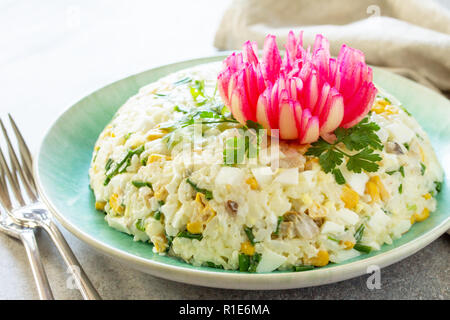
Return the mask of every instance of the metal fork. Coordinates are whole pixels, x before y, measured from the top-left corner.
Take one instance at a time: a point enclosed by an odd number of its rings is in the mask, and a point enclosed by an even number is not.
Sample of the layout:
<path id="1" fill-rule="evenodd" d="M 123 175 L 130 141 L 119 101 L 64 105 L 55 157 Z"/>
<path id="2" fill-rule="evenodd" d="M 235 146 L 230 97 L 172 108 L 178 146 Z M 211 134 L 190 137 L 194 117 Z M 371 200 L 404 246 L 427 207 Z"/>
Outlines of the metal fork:
<path id="1" fill-rule="evenodd" d="M 19 160 L 15 152 L 5 127 L 0 118 L 0 124 L 8 149 L 11 166 L 10 169 L 0 147 L 0 168 L 6 175 L 7 179 L 15 197 L 15 206 L 12 202 L 5 179 L 0 179 L 0 201 L 7 212 L 12 221 L 27 228 L 32 228 L 41 227 L 47 232 L 57 248 L 73 277 L 78 288 L 84 299 L 89 300 L 97 300 L 101 298 L 92 284 L 58 228 L 45 205 L 40 202 L 35 182 L 32 173 L 32 159 L 31 154 L 13 118 L 9 114 L 9 118 L 18 143 L 21 162 Z"/>
<path id="2" fill-rule="evenodd" d="M 34 230 L 29 228 L 23 227 L 14 223 L 11 219 L 0 212 L 0 231 L 10 236 L 21 240 L 25 248 L 26 252 L 32 271 L 33 276 L 38 290 L 39 298 L 42 300 L 53 300 L 54 298 L 40 256 L 38 247 L 35 239 Z"/>

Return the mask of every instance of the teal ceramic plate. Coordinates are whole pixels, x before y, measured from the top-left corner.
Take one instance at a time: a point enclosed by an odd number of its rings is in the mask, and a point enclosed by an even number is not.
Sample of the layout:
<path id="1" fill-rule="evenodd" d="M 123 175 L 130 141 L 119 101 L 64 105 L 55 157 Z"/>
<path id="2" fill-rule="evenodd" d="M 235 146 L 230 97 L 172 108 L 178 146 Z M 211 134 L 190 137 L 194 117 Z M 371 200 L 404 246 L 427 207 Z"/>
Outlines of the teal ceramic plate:
<path id="1" fill-rule="evenodd" d="M 438 209 L 426 221 L 416 224 L 403 237 L 392 244 L 383 246 L 382 250 L 358 257 L 340 264 L 331 264 L 326 267 L 304 272 L 275 272 L 264 274 L 252 274 L 213 269 L 206 267 L 194 267 L 172 257 L 154 255 L 150 244 L 134 242 L 132 237 L 109 227 L 104 219 L 104 215 L 94 209 L 94 197 L 88 185 L 88 170 L 94 145 L 98 136 L 120 106 L 141 87 L 175 71 L 203 63 L 222 60 L 225 56 L 214 56 L 164 66 L 146 71 L 111 84 L 87 96 L 72 106 L 60 116 L 45 135 L 35 163 L 35 172 L 43 199 L 63 226 L 84 241 L 102 252 L 120 259 L 131 266 L 159 277 L 187 283 L 214 287 L 244 289 L 277 289 L 296 288 L 324 284 L 343 280 L 364 274 L 371 265 L 382 267 L 392 264 L 414 253 L 430 243 L 450 228 L 450 191 L 447 177 L 442 190 L 438 197 Z M 450 102 L 442 96 L 420 85 L 394 74 L 374 68 L 375 82 L 399 99 L 416 118 L 429 135 L 445 171 L 449 173 L 450 154 Z"/>

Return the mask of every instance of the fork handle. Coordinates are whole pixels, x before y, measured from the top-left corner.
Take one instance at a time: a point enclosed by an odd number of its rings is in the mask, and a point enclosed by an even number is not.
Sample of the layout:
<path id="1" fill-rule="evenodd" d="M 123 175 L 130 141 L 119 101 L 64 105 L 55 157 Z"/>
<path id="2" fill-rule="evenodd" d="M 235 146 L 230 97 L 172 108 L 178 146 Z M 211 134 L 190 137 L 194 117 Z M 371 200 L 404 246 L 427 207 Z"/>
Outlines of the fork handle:
<path id="1" fill-rule="evenodd" d="M 41 260 L 38 247 L 35 238 L 34 231 L 30 230 L 31 231 L 20 232 L 20 238 L 25 248 L 26 252 L 32 271 L 33 276 L 35 281 L 39 296 L 40 300 L 53 300 L 54 298 L 48 280 L 46 273 Z"/>
<path id="2" fill-rule="evenodd" d="M 47 231 L 54 243 L 75 280 L 75 282 L 81 294 L 85 300 L 101 300 L 100 296 L 90 281 L 77 259 L 73 252 L 70 248 L 64 237 L 55 223 L 50 219 L 49 219 L 44 222 L 41 225 L 42 228 Z"/>

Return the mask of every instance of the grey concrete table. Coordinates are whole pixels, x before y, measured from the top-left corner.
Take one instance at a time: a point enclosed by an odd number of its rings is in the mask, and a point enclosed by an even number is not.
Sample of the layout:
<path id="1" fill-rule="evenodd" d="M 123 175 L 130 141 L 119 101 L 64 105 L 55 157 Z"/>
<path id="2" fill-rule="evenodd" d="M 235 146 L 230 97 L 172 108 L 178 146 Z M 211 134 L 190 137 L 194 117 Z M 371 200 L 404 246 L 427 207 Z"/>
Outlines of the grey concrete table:
<path id="1" fill-rule="evenodd" d="M 110 0 L 106 1 L 71 1 L 49 0 L 45 1 L 3 0 L 0 5 L 0 117 L 10 112 L 16 119 L 32 149 L 36 151 L 44 132 L 62 111 L 83 96 L 113 81 L 158 65 L 186 59 L 209 55 L 215 52 L 212 43 L 215 29 L 223 12 L 229 1 L 198 0 L 194 1 L 133 1 L 130 7 L 130 2 Z M 319 287 L 293 290 L 273 291 L 244 291 L 213 289 L 182 284 L 156 278 L 132 269 L 113 259 L 100 254 L 64 230 L 65 236 L 94 284 L 105 299 L 320 299 L 387 299 L 391 298 L 450 299 L 450 235 L 444 235 L 424 249 L 410 257 L 381 271 L 381 289 L 370 291 L 366 285 L 367 276 Z M 0 234 L 0 299 L 38 299 L 23 247 L 20 242 Z M 38 242 L 55 296 L 59 299 L 81 299 L 78 291 L 70 289 L 69 275 L 60 257 L 45 233 L 38 233 Z"/>

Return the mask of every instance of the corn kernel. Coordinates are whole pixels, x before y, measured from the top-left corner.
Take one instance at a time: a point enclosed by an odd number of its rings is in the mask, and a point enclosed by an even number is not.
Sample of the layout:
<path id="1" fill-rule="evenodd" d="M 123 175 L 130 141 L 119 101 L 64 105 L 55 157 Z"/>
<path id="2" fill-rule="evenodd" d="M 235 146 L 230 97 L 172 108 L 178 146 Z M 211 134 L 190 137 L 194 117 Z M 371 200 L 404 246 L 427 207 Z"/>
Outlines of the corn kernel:
<path id="1" fill-rule="evenodd" d="M 425 208 L 420 214 L 416 213 L 414 215 L 415 221 L 420 222 L 425 220 L 429 217 L 429 213 L 430 213 L 428 208 Z"/>
<path id="2" fill-rule="evenodd" d="M 245 182 L 249 185 L 252 190 L 254 190 L 258 189 L 258 184 L 255 178 L 248 178 Z"/>
<path id="3" fill-rule="evenodd" d="M 207 202 L 205 195 L 203 193 L 197 192 L 196 194 L 195 201 L 203 206 L 205 206 L 205 205 Z"/>
<path id="4" fill-rule="evenodd" d="M 431 199 L 432 197 L 430 193 L 426 193 L 428 194 L 423 195 L 423 199 L 424 198 L 427 200 Z"/>
<path id="5" fill-rule="evenodd" d="M 317 255 L 317 256 L 309 260 L 309 264 L 310 263 L 315 266 L 319 267 L 326 266 L 329 262 L 329 256 L 328 252 L 324 250 L 320 250 Z"/>
<path id="6" fill-rule="evenodd" d="M 349 250 L 353 248 L 355 244 L 353 242 L 349 241 L 344 241 L 344 246 L 346 250 Z"/>
<path id="7" fill-rule="evenodd" d="M 151 240 L 154 245 L 155 248 L 158 253 L 162 253 L 166 251 L 167 245 L 167 241 L 165 235 L 159 235 L 151 237 Z"/>
<path id="8" fill-rule="evenodd" d="M 171 160 L 171 157 L 169 156 L 158 154 L 152 154 L 148 157 L 147 164 L 155 162 L 161 160 Z"/>
<path id="9" fill-rule="evenodd" d="M 371 197 L 372 198 L 371 203 L 372 203 L 380 201 L 380 194 L 377 186 L 374 182 L 368 181 L 366 185 L 366 191 Z"/>
<path id="10" fill-rule="evenodd" d="M 359 195 L 351 188 L 345 185 L 343 188 L 343 191 L 341 195 L 341 200 L 345 203 L 345 207 L 349 209 L 351 209 L 355 208 L 359 201 Z"/>
<path id="11" fill-rule="evenodd" d="M 167 190 L 163 188 L 159 189 L 159 190 L 155 192 L 154 197 L 158 200 L 165 200 L 168 194 Z"/>
<path id="12" fill-rule="evenodd" d="M 381 180 L 379 176 L 375 176 L 370 178 L 370 181 L 374 182 L 378 188 L 381 199 L 384 201 L 388 200 L 390 196 Z"/>
<path id="13" fill-rule="evenodd" d="M 110 206 L 115 212 L 119 214 L 123 214 L 124 210 L 123 206 L 119 205 L 118 202 L 118 194 L 114 193 L 110 198 L 109 202 Z"/>
<path id="14" fill-rule="evenodd" d="M 421 158 L 421 160 L 424 164 L 425 162 L 425 154 L 422 148 L 419 146 L 419 150 Z"/>
<path id="15" fill-rule="evenodd" d="M 254 255 L 255 251 L 255 247 L 249 242 L 251 241 L 246 241 L 242 243 L 241 244 L 241 252 L 247 255 L 251 255 L 250 256 Z"/>
<path id="16" fill-rule="evenodd" d="M 100 146 L 95 146 L 94 150 L 97 151 L 100 149 Z"/>
<path id="17" fill-rule="evenodd" d="M 371 110 L 376 113 L 379 114 L 391 115 L 392 114 L 398 114 L 398 110 L 395 109 L 391 107 L 391 105 L 388 101 L 384 100 L 380 100 L 375 103 Z"/>
<path id="18" fill-rule="evenodd" d="M 203 227 L 202 223 L 198 221 L 193 221 L 195 222 L 189 222 L 187 225 L 187 229 L 190 233 L 197 234 L 202 233 L 203 229 Z"/>
<path id="19" fill-rule="evenodd" d="M 101 201 L 96 201 L 95 204 L 95 209 L 100 211 L 104 211 L 104 210 L 106 203 L 107 202 Z"/>
<path id="20" fill-rule="evenodd" d="M 163 136 L 167 134 L 161 130 L 157 129 L 152 129 L 154 130 L 150 130 L 146 137 L 146 138 L 148 141 L 152 141 L 163 137 Z"/>
<path id="21" fill-rule="evenodd" d="M 414 214 L 410 217 L 410 222 L 412 226 L 416 221 Z"/>
<path id="22" fill-rule="evenodd" d="M 116 137 L 115 133 L 113 131 L 112 133 L 111 131 L 110 136 L 114 138 L 115 137 Z"/>

